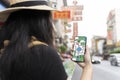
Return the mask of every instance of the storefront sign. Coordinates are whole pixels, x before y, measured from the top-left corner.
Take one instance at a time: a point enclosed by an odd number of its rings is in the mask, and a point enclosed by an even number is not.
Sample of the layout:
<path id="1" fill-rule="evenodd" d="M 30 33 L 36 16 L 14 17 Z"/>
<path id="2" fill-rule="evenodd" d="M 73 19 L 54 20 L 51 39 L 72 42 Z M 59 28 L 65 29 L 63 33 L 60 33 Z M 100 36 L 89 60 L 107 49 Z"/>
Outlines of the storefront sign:
<path id="1" fill-rule="evenodd" d="M 53 18 L 54 20 L 61 19 L 70 19 L 70 11 L 54 11 L 53 14 Z"/>

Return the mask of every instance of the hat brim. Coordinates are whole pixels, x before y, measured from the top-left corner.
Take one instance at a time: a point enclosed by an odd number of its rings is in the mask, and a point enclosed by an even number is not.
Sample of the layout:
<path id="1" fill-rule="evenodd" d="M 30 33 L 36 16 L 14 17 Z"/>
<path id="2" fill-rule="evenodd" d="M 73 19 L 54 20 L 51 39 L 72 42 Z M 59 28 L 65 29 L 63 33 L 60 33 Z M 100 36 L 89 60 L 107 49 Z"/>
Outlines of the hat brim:
<path id="1" fill-rule="evenodd" d="M 20 10 L 24 9 L 37 10 L 42 10 L 55 11 L 56 9 L 50 7 L 45 5 L 39 5 L 41 6 L 36 6 L 24 7 L 20 7 L 8 8 L 2 11 L 0 11 L 0 22 L 5 22 L 8 17 L 10 13 Z"/>

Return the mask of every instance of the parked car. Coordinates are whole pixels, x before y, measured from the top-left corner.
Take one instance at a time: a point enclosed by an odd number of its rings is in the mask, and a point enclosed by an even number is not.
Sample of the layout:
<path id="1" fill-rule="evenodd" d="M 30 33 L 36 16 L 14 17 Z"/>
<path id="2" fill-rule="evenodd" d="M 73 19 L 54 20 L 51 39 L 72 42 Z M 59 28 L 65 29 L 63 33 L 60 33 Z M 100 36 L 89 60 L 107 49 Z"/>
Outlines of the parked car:
<path id="1" fill-rule="evenodd" d="M 110 54 L 109 61 L 110 59 L 110 64 L 114 66 L 120 66 L 120 54 L 118 53 L 116 54 Z"/>
<path id="2" fill-rule="evenodd" d="M 92 63 L 95 64 L 100 64 L 101 62 L 101 57 L 96 56 L 92 56 Z"/>

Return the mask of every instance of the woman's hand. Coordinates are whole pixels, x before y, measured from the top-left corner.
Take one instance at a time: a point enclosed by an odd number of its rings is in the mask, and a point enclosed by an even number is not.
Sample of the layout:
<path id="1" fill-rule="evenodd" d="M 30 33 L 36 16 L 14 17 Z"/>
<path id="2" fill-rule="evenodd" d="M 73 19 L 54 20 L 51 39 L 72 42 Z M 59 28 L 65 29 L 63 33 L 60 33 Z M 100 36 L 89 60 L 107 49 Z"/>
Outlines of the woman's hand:
<path id="1" fill-rule="evenodd" d="M 86 47 L 85 60 L 85 62 L 77 62 L 78 65 L 83 68 L 88 67 L 92 67 L 91 59 L 89 50 L 87 46 Z"/>
<path id="2" fill-rule="evenodd" d="M 81 63 L 82 62 L 77 62 L 80 67 L 82 67 L 83 71 L 82 69 L 82 74 L 80 78 L 80 80 L 92 80 L 92 77 L 93 73 L 91 60 L 90 53 L 88 47 L 86 47 L 85 60 L 85 62 Z"/>

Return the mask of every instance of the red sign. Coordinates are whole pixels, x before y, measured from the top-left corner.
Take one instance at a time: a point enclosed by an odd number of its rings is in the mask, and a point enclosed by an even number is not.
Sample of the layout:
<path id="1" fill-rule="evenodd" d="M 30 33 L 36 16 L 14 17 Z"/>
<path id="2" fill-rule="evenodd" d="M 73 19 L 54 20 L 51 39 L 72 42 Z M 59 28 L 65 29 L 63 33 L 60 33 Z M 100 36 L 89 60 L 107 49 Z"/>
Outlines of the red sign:
<path id="1" fill-rule="evenodd" d="M 112 33 L 113 35 L 112 30 L 108 30 L 107 36 L 108 40 L 112 40 Z"/>
<path id="2" fill-rule="evenodd" d="M 78 24 L 79 23 L 75 22 L 73 24 L 73 36 L 78 36 Z"/>
<path id="3" fill-rule="evenodd" d="M 80 10 L 76 10 L 75 12 L 74 10 L 74 15 L 82 15 L 82 11 Z"/>
<path id="4" fill-rule="evenodd" d="M 53 18 L 54 20 L 59 19 L 70 19 L 70 11 L 54 11 L 53 14 Z"/>
<path id="5" fill-rule="evenodd" d="M 72 17 L 72 21 L 82 21 L 82 17 L 80 16 L 76 16 L 78 17 Z"/>

